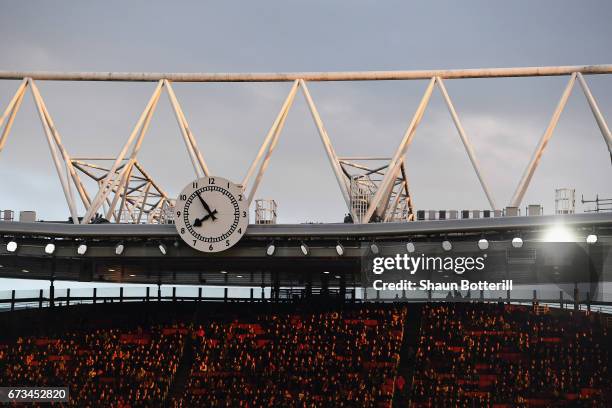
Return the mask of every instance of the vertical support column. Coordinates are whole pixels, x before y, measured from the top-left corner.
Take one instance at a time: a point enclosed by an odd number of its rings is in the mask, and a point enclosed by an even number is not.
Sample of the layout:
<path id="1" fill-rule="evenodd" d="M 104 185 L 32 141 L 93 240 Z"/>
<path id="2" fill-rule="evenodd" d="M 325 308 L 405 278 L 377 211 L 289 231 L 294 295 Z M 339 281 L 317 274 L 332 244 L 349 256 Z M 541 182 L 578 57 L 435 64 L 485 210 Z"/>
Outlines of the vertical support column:
<path id="1" fill-rule="evenodd" d="M 591 305 L 590 292 L 586 292 L 586 299 L 587 312 L 590 313 L 591 309 Z"/>
<path id="2" fill-rule="evenodd" d="M 51 308 L 55 306 L 54 302 L 55 296 L 54 289 L 54 282 L 52 278 L 49 290 L 49 300 L 50 304 L 49 305 Z"/>
<path id="3" fill-rule="evenodd" d="M 43 303 L 43 291 L 41 288 L 39 291 L 39 309 L 42 309 Z"/>
<path id="4" fill-rule="evenodd" d="M 13 290 L 11 290 L 11 311 L 14 311 L 15 309 L 15 302 L 16 292 L 13 288 Z"/>
<path id="5" fill-rule="evenodd" d="M 96 304 L 97 300 L 97 288 L 93 288 L 93 304 Z"/>
<path id="6" fill-rule="evenodd" d="M 574 303 L 573 301 L 574 310 L 576 311 L 578 310 L 579 298 L 579 292 L 577 283 L 575 283 L 574 288 L 573 297 Z"/>
<path id="7" fill-rule="evenodd" d="M 69 306 L 70 304 L 70 292 L 71 292 L 70 288 L 68 288 L 66 294 L 67 292 L 66 297 L 66 305 Z"/>

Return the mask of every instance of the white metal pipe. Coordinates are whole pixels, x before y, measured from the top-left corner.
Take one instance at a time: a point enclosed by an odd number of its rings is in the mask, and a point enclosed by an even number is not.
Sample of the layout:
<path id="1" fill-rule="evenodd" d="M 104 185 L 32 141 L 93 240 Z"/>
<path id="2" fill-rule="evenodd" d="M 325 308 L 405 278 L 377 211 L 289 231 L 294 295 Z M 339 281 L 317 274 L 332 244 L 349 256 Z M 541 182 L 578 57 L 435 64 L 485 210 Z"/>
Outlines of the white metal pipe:
<path id="1" fill-rule="evenodd" d="M 260 166 L 254 182 L 248 195 L 248 199 L 247 204 L 250 205 L 253 200 L 259 185 L 267 168 L 272 154 L 278 142 L 280 134 L 284 126 L 287 117 L 289 112 L 289 109 L 293 103 L 295 96 L 295 91 L 291 95 L 291 99 L 278 123 L 278 125 L 269 144 L 268 148 Z"/>
<path id="2" fill-rule="evenodd" d="M 268 145 L 273 138 L 281 120 L 292 104 L 299 85 L 299 81 L 295 80 L 279 112 L 265 138 L 256 156 L 242 181 L 242 187 L 245 191 L 248 184 L 261 158 L 264 154 Z"/>
<path id="3" fill-rule="evenodd" d="M 169 81 L 164 81 L 169 98 L 174 110 L 177 121 L 181 130 L 182 135 L 196 173 L 197 178 L 211 174 L 197 145 L 195 138 L 192 133 L 185 116 L 172 87 Z"/>
<path id="4" fill-rule="evenodd" d="M 69 179 L 63 177 L 64 170 L 62 168 L 61 162 L 53 140 L 52 132 L 46 119 L 41 103 L 41 99 L 32 80 L 28 78 L 28 83 L 32 92 L 37 109 L 51 154 L 53 162 L 55 166 L 68 206 L 74 224 L 78 224 L 79 222 L 75 204 L 69 184 Z"/>
<path id="5" fill-rule="evenodd" d="M 13 97 L 9 103 L 5 111 L 0 119 L 0 126 L 1 128 L 8 115 L 9 119 L 0 136 L 0 152 L 1 152 L 6 142 L 9 133 L 13 123 L 14 119 L 23 99 L 26 89 L 28 81 L 27 79 L 24 79 L 18 88 Z"/>
<path id="6" fill-rule="evenodd" d="M 411 80 L 428 79 L 432 77 L 440 77 L 444 79 L 465 78 L 520 77 L 533 76 L 550 76 L 569 75 L 575 72 L 579 72 L 583 74 L 612 74 L 612 64 L 602 65 L 560 66 L 499 68 L 458 69 L 451 70 L 377 71 L 315 72 L 257 73 L 161 73 L 139 72 L 61 72 L 39 71 L 0 71 L 0 79 L 13 80 L 29 77 L 38 80 L 76 81 L 112 81 L 155 82 L 165 79 L 175 82 L 287 82 L 302 79 L 306 81 L 358 81 L 381 80 Z"/>
<path id="7" fill-rule="evenodd" d="M 40 101 L 41 106 L 52 135 L 65 163 L 66 169 L 76 187 L 84 207 L 87 208 L 90 204 L 90 199 L 78 175 L 73 166 L 71 158 L 64 146 L 59 132 L 56 127 L 37 86 L 34 81 L 31 81 L 32 92 L 35 92 Z"/>
<path id="8" fill-rule="evenodd" d="M 602 135 L 608 147 L 609 152 L 612 154 L 612 138 L 610 130 L 599 108 L 597 103 L 588 86 L 582 74 L 578 72 L 577 76 L 589 105 L 597 123 L 600 129 Z"/>
<path id="9" fill-rule="evenodd" d="M 346 180 L 340 167 L 339 161 L 327 132 L 305 82 L 306 81 L 300 80 L 300 84 L 305 98 L 307 102 L 313 119 L 316 125 L 322 142 L 335 175 L 347 207 L 351 213 L 353 213 L 351 208 L 349 191 Z M 351 215 L 355 218 L 355 214 Z"/>
<path id="10" fill-rule="evenodd" d="M 558 104 L 544 133 L 541 138 L 528 165 L 527 166 L 511 200 L 510 206 L 519 207 L 535 171 L 541 159 L 543 153 L 552 136 L 558 122 L 561 114 L 568 100 L 576 80 L 576 73 L 573 73 L 570 78 Z"/>
<path id="11" fill-rule="evenodd" d="M 438 77 L 437 79 L 437 83 L 440 90 L 446 103 L 447 107 L 462 141 L 476 174 L 488 200 L 492 210 L 497 208 L 491 193 L 482 175 L 479 164 L 474 153 L 473 148 L 463 127 L 456 111 L 447 91 L 442 79 Z"/>
<path id="12" fill-rule="evenodd" d="M 398 147 L 388 167 L 386 174 L 377 191 L 363 219 L 363 223 L 368 223 L 374 213 L 384 200 L 386 205 L 388 198 L 389 190 L 391 183 L 397 178 L 397 172 L 405 154 L 415 134 L 416 128 L 420 122 L 431 97 L 436 78 L 432 77 L 429 82 L 424 94 L 411 122 L 406 131 L 403 138 Z"/>

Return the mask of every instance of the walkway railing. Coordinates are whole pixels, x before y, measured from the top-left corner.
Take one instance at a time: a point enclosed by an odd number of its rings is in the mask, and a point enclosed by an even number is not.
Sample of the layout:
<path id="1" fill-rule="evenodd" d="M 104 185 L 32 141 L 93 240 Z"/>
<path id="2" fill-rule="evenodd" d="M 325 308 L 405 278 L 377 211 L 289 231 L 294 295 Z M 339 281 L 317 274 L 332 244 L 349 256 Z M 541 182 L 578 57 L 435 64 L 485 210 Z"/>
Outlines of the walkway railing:
<path id="1" fill-rule="evenodd" d="M 93 288 L 21 290 L 0 291 L 0 312 L 51 307 L 62 307 L 86 304 L 109 304 L 139 302 L 218 302 L 249 303 L 256 302 L 289 303 L 306 299 L 310 296 L 326 296 L 347 302 L 411 302 L 415 303 L 434 302 L 471 302 L 502 303 L 529 305 L 542 305 L 556 308 L 598 312 L 612 314 L 612 302 L 592 300 L 587 298 L 576 301 L 562 295 L 555 299 L 548 297 L 538 298 L 536 294 L 531 298 L 519 298 L 503 297 L 492 295 L 485 297 L 483 293 L 459 297 L 449 297 L 443 293 L 430 293 L 425 297 L 364 297 L 360 289 L 348 288 L 343 291 L 337 288 L 324 290 L 317 288 L 308 291 L 304 288 L 282 288 L 276 292 L 268 288 L 186 287 L 114 287 Z"/>

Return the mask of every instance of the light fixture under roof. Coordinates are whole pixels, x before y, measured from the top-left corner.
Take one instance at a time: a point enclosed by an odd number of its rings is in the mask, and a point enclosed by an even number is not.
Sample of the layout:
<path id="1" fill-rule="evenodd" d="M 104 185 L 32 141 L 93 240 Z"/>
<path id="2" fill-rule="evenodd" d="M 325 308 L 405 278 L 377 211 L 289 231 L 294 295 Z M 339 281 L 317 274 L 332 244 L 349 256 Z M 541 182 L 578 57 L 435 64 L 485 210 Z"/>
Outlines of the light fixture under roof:
<path id="1" fill-rule="evenodd" d="M 337 244 L 335 248 L 336 251 L 339 256 L 343 256 L 344 254 L 344 248 L 342 244 L 338 243 Z"/>
<path id="2" fill-rule="evenodd" d="M 125 249 L 125 245 L 122 241 L 115 246 L 115 254 L 118 255 L 122 255 Z"/>
<path id="3" fill-rule="evenodd" d="M 598 238 L 599 237 L 595 234 L 589 234 L 586 238 L 586 243 L 589 244 L 594 244 L 597 242 Z"/>
<path id="4" fill-rule="evenodd" d="M 478 246 L 480 250 L 487 250 L 489 247 L 489 243 L 487 239 L 483 238 L 481 238 L 478 242 Z"/>
<path id="5" fill-rule="evenodd" d="M 523 242 L 522 238 L 518 237 L 516 237 L 512 239 L 512 246 L 515 248 L 520 248 L 523 246 Z"/>
<path id="6" fill-rule="evenodd" d="M 167 247 L 163 243 L 159 243 L 158 246 L 158 248 L 160 252 L 162 255 L 166 255 L 167 253 Z"/>
<path id="7" fill-rule="evenodd" d="M 301 243 L 300 248 L 301 251 L 306 257 L 309 253 L 309 248 L 305 243 Z"/>
<path id="8" fill-rule="evenodd" d="M 237 275 L 237 278 L 241 278 L 244 276 L 242 275 Z"/>
<path id="9" fill-rule="evenodd" d="M 370 248 L 371 252 L 375 255 L 379 254 L 380 250 L 377 244 L 375 243 L 371 243 Z"/>
<path id="10" fill-rule="evenodd" d="M 25 269 L 20 270 L 24 273 L 29 273 L 29 270 Z"/>
<path id="11" fill-rule="evenodd" d="M 406 244 L 406 248 L 409 253 L 414 253 L 416 249 L 415 244 L 413 242 L 409 242 Z"/>
<path id="12" fill-rule="evenodd" d="M 452 249 L 452 245 L 450 241 L 446 240 L 445 239 L 442 243 L 442 248 L 446 251 L 450 251 Z"/>
<path id="13" fill-rule="evenodd" d="M 135 277 L 137 275 L 133 274 L 128 275 L 131 277 Z"/>
<path id="14" fill-rule="evenodd" d="M 335 279 L 341 279 L 341 276 L 339 275 L 335 275 Z"/>
<path id="15" fill-rule="evenodd" d="M 88 248 L 86 244 L 84 242 L 77 247 L 77 254 L 79 255 L 83 255 L 87 252 Z"/>
<path id="16" fill-rule="evenodd" d="M 328 271 L 324 271 L 323 274 L 330 274 L 330 272 Z"/>
<path id="17" fill-rule="evenodd" d="M 266 249 L 266 253 L 269 257 L 270 256 L 274 255 L 276 249 L 274 243 L 270 243 L 267 247 Z"/>
<path id="18" fill-rule="evenodd" d="M 17 250 L 18 246 L 17 242 L 13 240 L 12 240 L 7 243 L 6 248 L 7 251 L 13 253 Z"/>
<path id="19" fill-rule="evenodd" d="M 220 271 L 221 274 L 227 274 L 228 272 L 224 270 Z"/>
<path id="20" fill-rule="evenodd" d="M 46 243 L 45 250 L 44 248 L 45 253 L 50 255 L 54 253 L 56 248 L 55 244 L 53 243 L 48 243 L 47 245 Z"/>

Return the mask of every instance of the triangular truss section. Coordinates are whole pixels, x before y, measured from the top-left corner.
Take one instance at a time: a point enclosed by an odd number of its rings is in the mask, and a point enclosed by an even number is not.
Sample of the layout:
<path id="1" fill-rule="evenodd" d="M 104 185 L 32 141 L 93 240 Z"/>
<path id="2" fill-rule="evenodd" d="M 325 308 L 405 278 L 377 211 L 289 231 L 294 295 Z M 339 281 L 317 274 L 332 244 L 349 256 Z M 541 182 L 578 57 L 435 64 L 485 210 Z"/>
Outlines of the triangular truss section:
<path id="1" fill-rule="evenodd" d="M 390 158 L 362 157 L 340 157 L 339 161 L 343 172 L 350 186 L 350 200 L 351 218 L 354 223 L 362 223 L 370 202 L 378 189 L 383 178 L 387 171 Z M 414 205 L 410 194 L 407 174 L 404 164 L 402 163 L 399 175 L 394 182 L 385 218 L 377 221 L 392 222 L 402 222 L 414 220 Z"/>
<path id="2" fill-rule="evenodd" d="M 140 163 L 136 161 L 127 183 L 127 188 L 123 189 L 114 188 L 105 201 L 102 206 L 105 219 L 120 223 L 130 223 L 163 224 L 172 219 L 171 215 L 175 200 L 169 198 L 167 194 L 143 168 Z M 110 163 L 114 162 L 115 158 L 73 158 L 72 163 L 75 169 L 95 183 L 98 189 L 104 179 L 108 176 L 110 169 Z M 110 212 L 110 207 L 117 194 L 120 204 L 117 210 Z M 119 176 L 128 161 L 124 160 L 115 173 L 115 177 Z"/>

